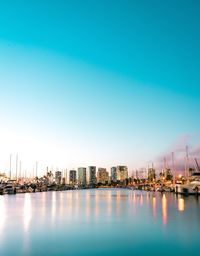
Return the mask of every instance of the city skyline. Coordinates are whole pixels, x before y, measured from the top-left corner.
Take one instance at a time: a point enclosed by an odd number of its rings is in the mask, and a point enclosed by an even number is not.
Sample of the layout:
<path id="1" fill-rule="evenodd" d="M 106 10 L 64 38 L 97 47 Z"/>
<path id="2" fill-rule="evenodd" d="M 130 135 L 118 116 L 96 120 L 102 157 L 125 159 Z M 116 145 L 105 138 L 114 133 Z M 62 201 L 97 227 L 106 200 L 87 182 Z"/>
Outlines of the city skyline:
<path id="1" fill-rule="evenodd" d="M 46 2 L 30 1 L 11 2 L 13 7 L 10 11 L 10 3 L 0 3 L 0 64 L 0 114 L 1 118 L 0 149 L 0 171 L 8 170 L 10 153 L 15 158 L 17 153 L 22 162 L 22 168 L 31 170 L 38 160 L 39 170 L 53 166 L 61 169 L 67 167 L 71 169 L 81 166 L 95 165 L 107 168 L 118 165 L 127 165 L 130 170 L 146 166 L 153 161 L 157 166 L 162 165 L 163 157 L 169 158 L 173 151 L 178 164 L 184 162 L 185 146 L 188 145 L 191 158 L 200 158 L 200 122 L 198 118 L 200 106 L 200 80 L 198 72 L 200 64 L 200 37 L 198 32 L 200 23 L 199 12 L 199 4 L 196 0 L 192 4 L 186 1 L 170 1 L 166 3 L 143 1 L 139 4 L 135 1 L 106 1 L 79 1 L 75 3 L 59 1 Z"/>
<path id="2" fill-rule="evenodd" d="M 68 177 L 71 175 L 77 179 L 76 176 L 84 184 L 87 178 L 87 182 L 92 184 L 98 180 L 98 172 L 102 173 L 102 177 L 106 177 L 107 173 L 113 180 L 113 181 L 122 179 L 123 180 L 129 177 L 133 177 L 148 178 L 148 172 L 153 170 L 153 171 L 157 176 L 166 171 L 170 173 L 175 177 L 188 175 L 190 173 L 195 172 L 199 172 L 199 158 L 190 156 L 188 151 L 188 147 L 186 147 L 186 155 L 182 161 L 183 162 L 177 162 L 177 160 L 174 156 L 174 152 L 171 153 L 171 156 L 166 156 L 161 159 L 157 164 L 150 162 L 145 166 L 139 168 L 129 169 L 127 165 L 120 165 L 105 167 L 105 165 L 94 166 L 88 165 L 82 166 L 78 166 L 71 168 L 66 167 L 64 168 L 60 168 L 52 166 L 47 166 L 44 168 L 38 168 L 40 163 L 36 162 L 32 167 L 32 169 L 28 169 L 22 168 L 22 163 L 17 154 L 14 160 L 12 160 L 12 155 L 10 155 L 10 167 L 0 172 L 1 176 L 10 179 L 30 178 L 32 179 L 41 178 L 45 176 L 50 174 L 54 175 L 59 179 L 64 177 Z"/>

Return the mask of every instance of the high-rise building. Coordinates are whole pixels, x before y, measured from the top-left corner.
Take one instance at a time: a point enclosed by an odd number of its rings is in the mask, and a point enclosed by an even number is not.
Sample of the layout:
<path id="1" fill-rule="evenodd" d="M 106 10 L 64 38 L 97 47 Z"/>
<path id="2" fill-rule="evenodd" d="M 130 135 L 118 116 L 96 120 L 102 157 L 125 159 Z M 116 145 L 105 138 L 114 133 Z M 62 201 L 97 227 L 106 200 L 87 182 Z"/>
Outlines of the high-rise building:
<path id="1" fill-rule="evenodd" d="M 154 168 L 148 168 L 148 181 L 154 181 L 156 178 L 156 173 Z"/>
<path id="2" fill-rule="evenodd" d="M 91 187 L 95 187 L 96 183 L 96 166 L 89 166 L 89 184 Z"/>
<path id="3" fill-rule="evenodd" d="M 63 173 L 63 177 L 65 180 L 65 185 L 67 182 L 67 169 L 64 169 Z"/>
<path id="4" fill-rule="evenodd" d="M 115 167 L 111 167 L 111 182 L 117 182 L 117 168 Z"/>
<path id="5" fill-rule="evenodd" d="M 76 170 L 70 170 L 69 175 L 69 184 L 74 185 L 76 184 Z"/>
<path id="6" fill-rule="evenodd" d="M 55 174 L 55 181 L 57 184 L 61 184 L 62 172 L 60 171 L 56 171 Z"/>
<path id="7" fill-rule="evenodd" d="M 117 181 L 123 182 L 124 181 L 127 179 L 128 179 L 128 170 L 127 166 L 117 166 Z"/>
<path id="8" fill-rule="evenodd" d="M 164 180 L 162 179 L 167 180 L 172 180 L 173 176 L 170 169 L 168 168 L 166 168 L 162 170 L 160 174 L 160 179 L 161 179 Z"/>
<path id="9" fill-rule="evenodd" d="M 82 167 L 81 167 L 79 168 L 78 169 L 78 185 L 81 186 L 85 187 L 87 182 L 86 181 L 86 168 Z"/>
<path id="10" fill-rule="evenodd" d="M 109 174 L 106 170 L 106 168 L 98 168 L 97 177 L 97 182 L 103 184 L 107 184 L 109 180 Z"/>
<path id="11" fill-rule="evenodd" d="M 66 183 L 66 178 L 64 177 L 62 177 L 62 185 L 65 185 Z"/>

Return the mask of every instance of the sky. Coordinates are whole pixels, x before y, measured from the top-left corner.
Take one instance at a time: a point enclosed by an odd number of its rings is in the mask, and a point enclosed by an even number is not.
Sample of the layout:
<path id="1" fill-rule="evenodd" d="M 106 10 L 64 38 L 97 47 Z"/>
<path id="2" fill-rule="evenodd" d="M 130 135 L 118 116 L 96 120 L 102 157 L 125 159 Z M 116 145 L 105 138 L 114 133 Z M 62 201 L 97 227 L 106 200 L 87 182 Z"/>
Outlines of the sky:
<path id="1" fill-rule="evenodd" d="M 32 171 L 37 160 L 39 164 L 39 173 L 43 172 L 47 165 L 51 168 L 74 168 L 92 165 L 109 168 L 118 165 L 127 165 L 132 170 L 146 166 L 153 162 L 158 166 L 162 165 L 162 159 L 174 150 L 177 166 L 184 158 L 185 145 L 188 145 L 191 158 L 200 158 L 200 121 L 199 117 L 200 103 L 200 15 L 200 2 L 196 0 L 151 1 L 109 0 L 84 1 L 38 0 L 2 0 L 0 4 L 0 115 L 1 119 L 0 132 L 0 171 L 7 171 L 9 167 L 9 158 L 12 153 L 12 170 L 14 170 L 16 153 L 22 162 L 22 170 Z"/>

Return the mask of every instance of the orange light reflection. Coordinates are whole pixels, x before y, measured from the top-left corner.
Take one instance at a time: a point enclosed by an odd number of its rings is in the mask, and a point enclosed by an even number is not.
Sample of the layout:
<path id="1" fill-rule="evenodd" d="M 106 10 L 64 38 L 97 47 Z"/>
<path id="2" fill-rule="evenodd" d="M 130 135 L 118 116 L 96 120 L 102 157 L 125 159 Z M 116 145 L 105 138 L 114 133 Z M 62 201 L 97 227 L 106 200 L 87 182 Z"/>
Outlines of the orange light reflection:
<path id="1" fill-rule="evenodd" d="M 162 199 L 162 220 L 164 225 L 168 224 L 167 223 L 168 214 L 167 209 L 167 201 L 166 196 L 167 195 L 163 194 Z"/>
<path id="2" fill-rule="evenodd" d="M 95 191 L 95 218 L 98 218 L 99 214 L 99 191 Z"/>
<path id="3" fill-rule="evenodd" d="M 180 211 L 184 211 L 185 206 L 184 203 L 184 199 L 182 198 L 178 198 L 178 210 Z"/>
<path id="4" fill-rule="evenodd" d="M 86 194 L 86 205 L 85 209 L 86 221 L 88 221 L 89 223 L 90 217 L 90 191 L 87 191 Z"/>
<path id="5" fill-rule="evenodd" d="M 140 205 L 143 206 L 143 195 L 141 193 L 140 198 Z"/>
<path id="6" fill-rule="evenodd" d="M 152 202 L 153 216 L 155 219 L 157 214 L 156 209 L 156 197 L 153 197 Z"/>
<path id="7" fill-rule="evenodd" d="M 107 204 L 108 216 L 111 216 L 112 212 L 112 193 L 110 190 L 108 193 L 107 200 Z"/>

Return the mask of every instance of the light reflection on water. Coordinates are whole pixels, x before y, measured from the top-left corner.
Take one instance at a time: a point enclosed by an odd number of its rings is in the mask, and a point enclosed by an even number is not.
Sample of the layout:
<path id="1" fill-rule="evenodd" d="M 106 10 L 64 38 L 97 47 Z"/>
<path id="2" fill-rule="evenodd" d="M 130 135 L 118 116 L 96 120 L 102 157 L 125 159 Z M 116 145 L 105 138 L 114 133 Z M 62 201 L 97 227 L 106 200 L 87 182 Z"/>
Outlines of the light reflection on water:
<path id="1" fill-rule="evenodd" d="M 178 210 L 180 211 L 184 211 L 184 198 L 178 198 Z"/>
<path id="2" fill-rule="evenodd" d="M 151 255 L 151 251 L 156 251 L 151 248 L 154 246 L 159 250 L 159 246 L 166 246 L 166 250 L 162 251 L 162 255 L 173 255 L 172 247 L 183 255 L 195 255 L 195 251 L 198 243 L 200 226 L 200 203 L 198 198 L 192 196 L 187 198 L 168 193 L 157 193 L 141 191 L 133 191 L 121 189 L 93 189 L 93 190 L 50 192 L 27 194 L 18 194 L 14 196 L 5 195 L 0 197 L 0 233 L 1 237 L 0 244 L 0 255 L 76 255 L 123 255 L 127 252 L 134 251 L 143 255 Z M 15 247 L 10 246 L 10 241 L 15 242 Z"/>
<path id="3" fill-rule="evenodd" d="M 143 206 L 143 202 L 144 202 L 143 198 L 143 194 L 141 194 L 140 197 L 140 205 Z"/>
<path id="4" fill-rule="evenodd" d="M 99 213 L 99 194 L 97 190 L 95 192 L 95 219 L 98 219 Z"/>
<path id="5" fill-rule="evenodd" d="M 90 192 L 88 189 L 86 192 L 86 196 L 85 199 L 86 197 L 86 202 L 85 211 L 86 221 L 89 222 L 90 218 Z"/>
<path id="6" fill-rule="evenodd" d="M 6 221 L 6 214 L 5 203 L 5 199 L 4 197 L 0 197 L 0 236 L 4 235 L 3 234 L 4 229 L 4 225 Z"/>
<path id="7" fill-rule="evenodd" d="M 110 217 L 112 213 L 112 194 L 111 189 L 109 192 L 108 190 L 107 201 L 107 216 Z"/>
<path id="8" fill-rule="evenodd" d="M 28 192 L 26 195 L 25 193 L 24 201 L 23 218 L 23 226 L 24 230 L 23 237 L 24 242 L 23 245 L 23 253 L 24 255 L 28 255 L 30 247 L 30 228 L 29 228 L 32 216 L 32 207 L 31 202 L 32 198 L 30 194 Z"/>
<path id="9" fill-rule="evenodd" d="M 52 222 L 53 222 L 55 218 L 56 214 L 56 192 L 54 192 L 56 191 L 52 192 L 51 207 L 51 212 L 52 218 L 51 216 Z"/>
<path id="10" fill-rule="evenodd" d="M 167 223 L 168 214 L 167 209 L 167 201 L 166 196 L 167 195 L 163 194 L 162 199 L 162 220 L 164 225 L 168 224 Z"/>
<path id="11" fill-rule="evenodd" d="M 23 217 L 24 225 L 23 223 L 25 233 L 29 232 L 29 225 L 31 220 L 32 214 L 32 210 L 31 201 L 32 199 L 31 194 L 27 193 L 26 192 L 24 199 L 24 206 Z"/>
<path id="12" fill-rule="evenodd" d="M 152 208 L 153 212 L 153 216 L 155 219 L 157 215 L 156 211 L 157 213 L 156 204 L 156 198 L 157 197 L 153 196 L 152 201 Z"/>

